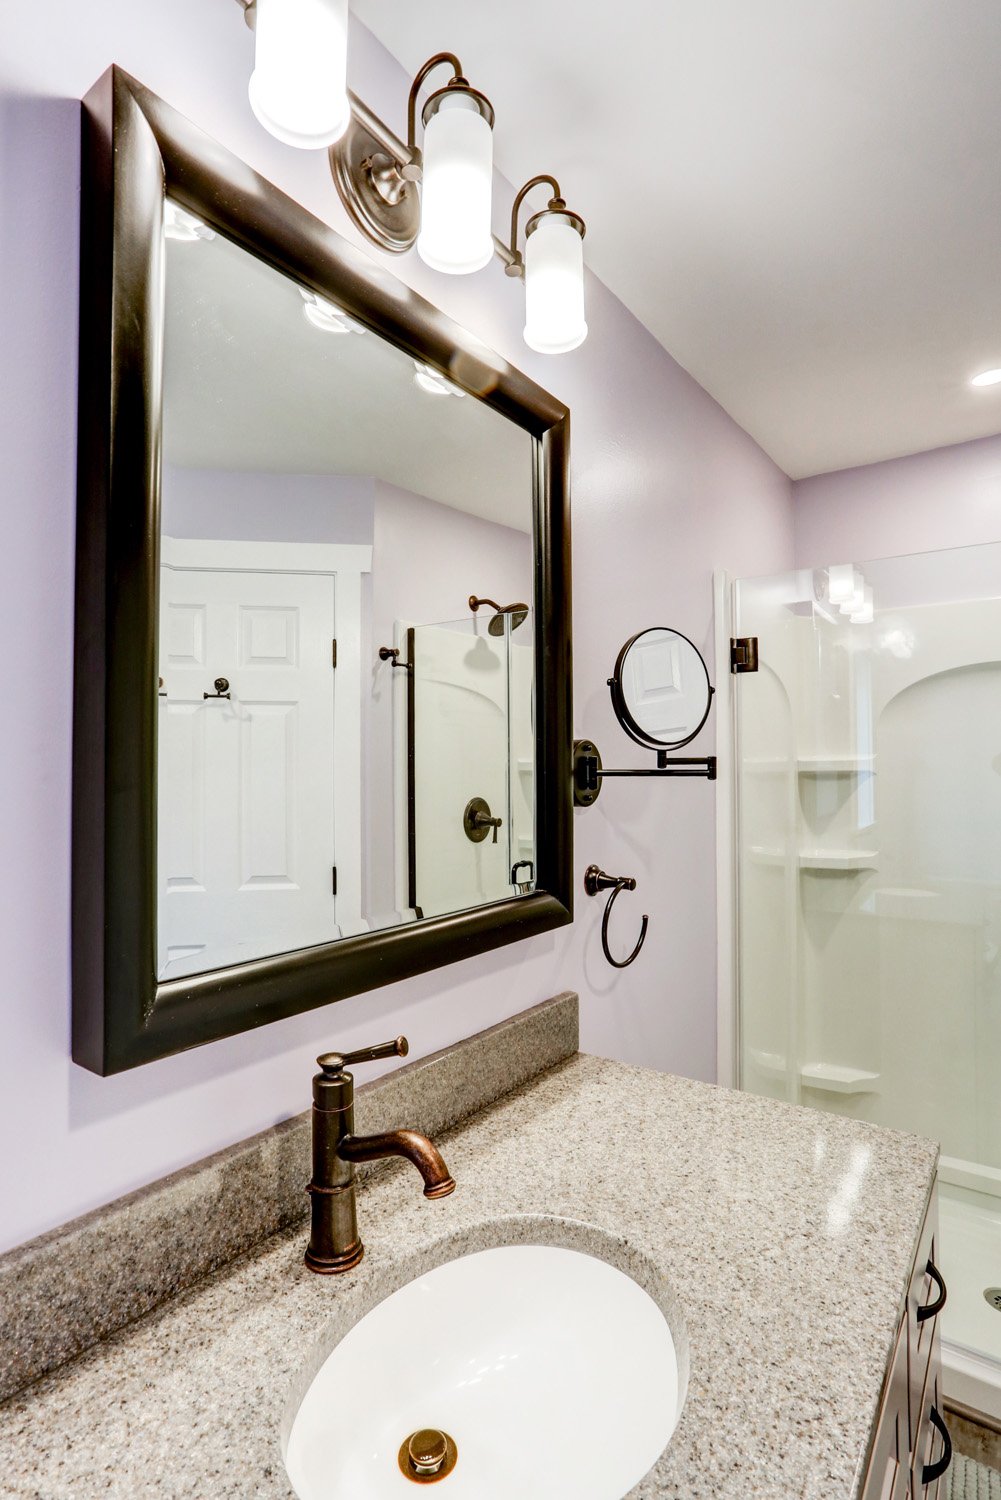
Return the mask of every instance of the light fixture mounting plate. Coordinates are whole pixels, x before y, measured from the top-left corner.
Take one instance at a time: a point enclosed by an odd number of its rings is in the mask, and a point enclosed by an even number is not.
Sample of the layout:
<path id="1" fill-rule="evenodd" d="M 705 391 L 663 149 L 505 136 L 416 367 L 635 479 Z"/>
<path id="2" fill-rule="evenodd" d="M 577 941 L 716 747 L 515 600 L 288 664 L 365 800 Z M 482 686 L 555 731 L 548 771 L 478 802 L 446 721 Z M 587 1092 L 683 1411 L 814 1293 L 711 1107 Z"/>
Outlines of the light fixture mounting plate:
<path id="1" fill-rule="evenodd" d="M 395 173 L 385 146 L 353 113 L 347 131 L 329 149 L 330 169 L 337 191 L 353 223 L 382 250 L 396 255 L 410 250 L 416 241 L 420 225 L 420 206 L 417 185 Z"/>

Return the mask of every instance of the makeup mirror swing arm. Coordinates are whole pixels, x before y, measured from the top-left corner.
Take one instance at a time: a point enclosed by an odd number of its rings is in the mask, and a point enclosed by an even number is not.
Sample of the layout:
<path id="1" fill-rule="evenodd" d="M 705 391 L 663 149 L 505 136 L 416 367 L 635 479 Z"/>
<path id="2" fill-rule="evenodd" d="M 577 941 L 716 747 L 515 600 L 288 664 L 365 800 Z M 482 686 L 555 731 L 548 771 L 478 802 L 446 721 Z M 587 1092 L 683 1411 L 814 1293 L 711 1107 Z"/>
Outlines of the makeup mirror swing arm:
<path id="1" fill-rule="evenodd" d="M 591 740 L 578 739 L 573 744 L 573 775 L 574 801 L 576 806 L 591 806 L 598 797 L 603 779 L 607 777 L 697 777 L 715 781 L 717 777 L 717 760 L 716 756 L 700 757 L 670 757 L 665 749 L 657 750 L 657 767 L 629 768 L 606 768 L 602 765 L 600 753 Z"/>

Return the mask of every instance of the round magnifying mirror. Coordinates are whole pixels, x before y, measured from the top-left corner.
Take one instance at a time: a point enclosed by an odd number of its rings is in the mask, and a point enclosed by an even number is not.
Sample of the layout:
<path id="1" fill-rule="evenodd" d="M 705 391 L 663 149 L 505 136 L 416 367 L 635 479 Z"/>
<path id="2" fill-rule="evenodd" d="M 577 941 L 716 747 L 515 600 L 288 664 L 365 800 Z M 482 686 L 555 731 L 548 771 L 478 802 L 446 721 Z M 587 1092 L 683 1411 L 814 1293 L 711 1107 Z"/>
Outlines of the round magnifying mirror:
<path id="1" fill-rule="evenodd" d="M 675 749 L 687 744 L 704 725 L 709 714 L 713 692 L 705 662 L 694 643 L 678 631 L 665 627 L 653 627 L 637 633 L 624 644 L 616 661 L 614 677 L 609 678 L 613 707 L 620 724 L 633 739 L 648 748 Z"/>

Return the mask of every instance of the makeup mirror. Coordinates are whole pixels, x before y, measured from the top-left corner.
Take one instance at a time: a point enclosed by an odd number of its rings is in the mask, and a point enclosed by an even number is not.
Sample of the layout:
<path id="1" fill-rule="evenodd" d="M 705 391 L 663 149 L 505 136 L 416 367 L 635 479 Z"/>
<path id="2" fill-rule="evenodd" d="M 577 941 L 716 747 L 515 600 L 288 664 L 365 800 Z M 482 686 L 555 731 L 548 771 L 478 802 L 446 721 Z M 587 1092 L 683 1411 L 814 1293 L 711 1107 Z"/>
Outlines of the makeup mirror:
<path id="1" fill-rule="evenodd" d="M 693 642 L 679 631 L 665 627 L 652 627 L 634 634 L 621 648 L 609 683 L 613 707 L 621 726 L 636 742 L 650 749 L 678 749 L 694 738 L 705 723 L 710 711 L 713 691 L 705 661 Z"/>

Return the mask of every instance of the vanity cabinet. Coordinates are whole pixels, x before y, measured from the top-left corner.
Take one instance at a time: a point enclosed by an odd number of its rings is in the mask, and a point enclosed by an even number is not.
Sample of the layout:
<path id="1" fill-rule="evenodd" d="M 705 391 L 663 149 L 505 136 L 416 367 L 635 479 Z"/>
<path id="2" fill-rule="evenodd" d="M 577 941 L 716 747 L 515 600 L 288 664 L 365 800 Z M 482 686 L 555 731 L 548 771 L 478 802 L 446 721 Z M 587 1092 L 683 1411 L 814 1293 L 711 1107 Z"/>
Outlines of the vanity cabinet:
<path id="1" fill-rule="evenodd" d="M 945 1288 L 937 1269 L 937 1200 L 934 1192 L 922 1228 L 909 1282 L 906 1303 L 888 1370 L 867 1474 L 860 1500 L 939 1500 L 940 1479 L 946 1454 L 951 1448 L 942 1417 L 940 1308 L 944 1305 Z"/>

